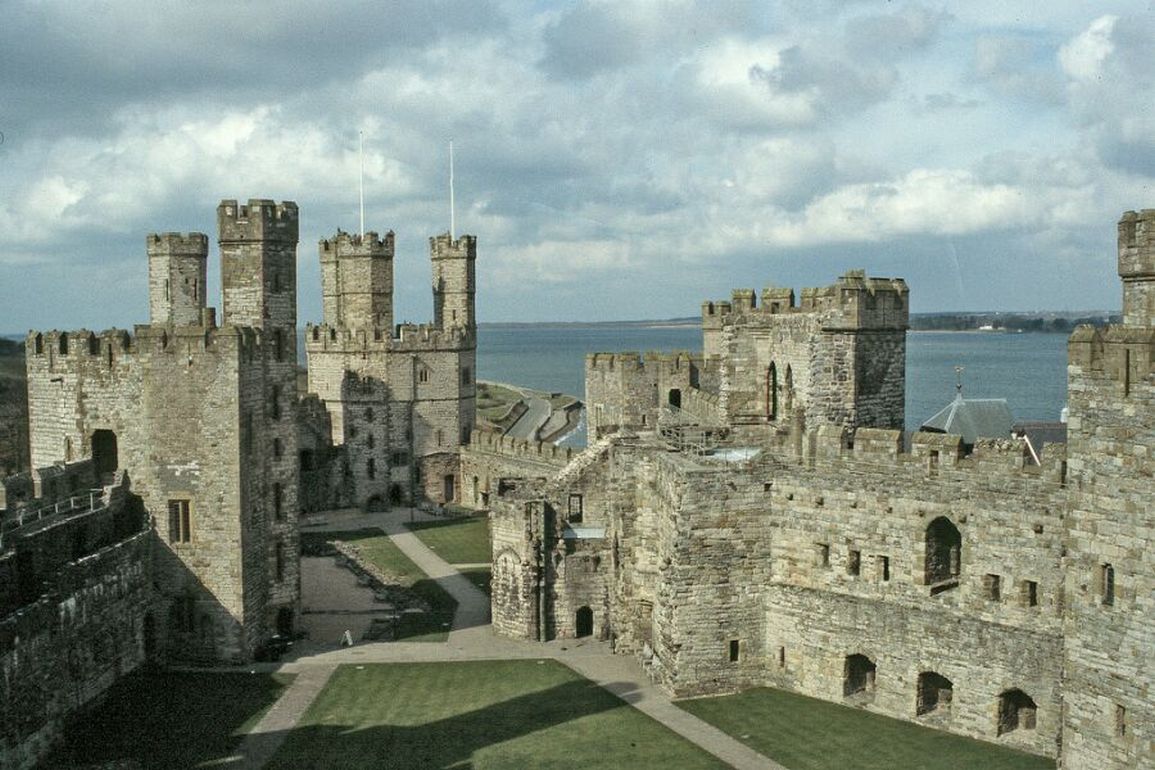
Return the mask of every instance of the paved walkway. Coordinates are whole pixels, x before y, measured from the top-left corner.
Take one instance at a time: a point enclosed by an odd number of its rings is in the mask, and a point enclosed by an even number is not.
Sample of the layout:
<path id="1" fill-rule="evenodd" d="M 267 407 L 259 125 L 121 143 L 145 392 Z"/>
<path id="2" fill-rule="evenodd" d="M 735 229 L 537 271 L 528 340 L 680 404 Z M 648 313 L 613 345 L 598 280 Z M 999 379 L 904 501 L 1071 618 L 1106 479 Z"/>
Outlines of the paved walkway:
<path id="1" fill-rule="evenodd" d="M 280 670 L 297 674 L 295 680 L 242 744 L 239 753 L 245 770 L 257 770 L 274 754 L 288 730 L 296 725 L 337 665 L 351 663 L 464 661 L 468 660 L 549 658 L 559 661 L 733 767 L 742 770 L 787 770 L 739 741 L 674 705 L 648 678 L 632 656 L 610 654 L 608 644 L 591 639 L 564 640 L 542 643 L 505 639 L 494 634 L 489 623 L 489 598 L 404 527 L 403 522 L 411 517 L 418 520 L 433 518 L 420 512 L 407 510 L 383 514 L 364 514 L 357 512 L 332 512 L 316 516 L 325 524 L 307 527 L 310 531 L 342 530 L 377 527 L 385 531 L 408 557 L 438 582 L 459 602 L 447 643 L 409 642 L 377 642 L 323 649 L 318 645 L 304 645 L 299 655 L 280 666 Z"/>

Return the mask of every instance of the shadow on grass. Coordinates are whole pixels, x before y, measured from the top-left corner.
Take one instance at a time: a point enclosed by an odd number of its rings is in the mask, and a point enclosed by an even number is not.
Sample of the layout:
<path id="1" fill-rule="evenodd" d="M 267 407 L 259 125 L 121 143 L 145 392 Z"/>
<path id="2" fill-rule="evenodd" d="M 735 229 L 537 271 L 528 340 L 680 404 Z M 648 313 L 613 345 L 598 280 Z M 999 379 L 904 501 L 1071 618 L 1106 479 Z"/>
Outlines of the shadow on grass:
<path id="1" fill-rule="evenodd" d="M 63 744 L 43 766 L 61 768 L 136 759 L 142 768 L 180 768 L 218 761 L 231 755 L 247 731 L 278 698 L 292 676 L 279 674 L 213 673 L 158 673 L 132 673 L 113 686 L 100 702 L 75 714 L 66 725 Z"/>
<path id="2" fill-rule="evenodd" d="M 734 695 L 678 701 L 678 707 L 737 737 L 761 753 L 794 770 L 838 770 L 851 767 L 867 770 L 916 767 L 925 770 L 954 770 L 958 768 L 982 768 L 986 770 L 1054 770 L 1055 761 L 1015 749 L 957 735 L 875 713 L 772 688 L 757 688 Z"/>
<path id="3" fill-rule="evenodd" d="M 365 700 L 382 685 L 376 681 L 357 695 L 350 680 L 360 674 L 346 671 L 347 679 L 329 686 L 338 688 L 331 699 L 318 699 L 299 727 L 292 731 L 266 770 L 309 768 L 399 768 L 650 767 L 713 768 L 724 767 L 712 757 L 634 710 L 593 682 L 578 678 L 453 714 L 459 703 L 435 681 L 418 691 L 406 682 L 389 691 L 390 704 L 381 697 Z M 473 692 L 460 694 L 468 709 Z"/>

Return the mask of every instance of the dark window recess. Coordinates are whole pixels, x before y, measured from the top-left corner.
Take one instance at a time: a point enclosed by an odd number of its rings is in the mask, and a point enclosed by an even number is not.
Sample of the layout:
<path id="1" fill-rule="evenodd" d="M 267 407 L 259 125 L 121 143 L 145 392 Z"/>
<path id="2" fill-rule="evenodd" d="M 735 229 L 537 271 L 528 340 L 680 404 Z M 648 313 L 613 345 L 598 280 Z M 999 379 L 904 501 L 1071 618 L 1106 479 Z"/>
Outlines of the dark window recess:
<path id="1" fill-rule="evenodd" d="M 570 493 L 568 500 L 568 520 L 573 523 L 580 523 L 583 519 L 583 498 L 581 494 L 576 494 Z"/>
<path id="2" fill-rule="evenodd" d="M 191 542 L 191 502 L 187 499 L 168 500 L 169 522 L 169 541 L 175 543 L 186 543 Z"/>
<path id="3" fill-rule="evenodd" d="M 728 658 L 730 662 L 738 662 L 740 658 L 740 640 L 734 639 L 729 641 Z"/>

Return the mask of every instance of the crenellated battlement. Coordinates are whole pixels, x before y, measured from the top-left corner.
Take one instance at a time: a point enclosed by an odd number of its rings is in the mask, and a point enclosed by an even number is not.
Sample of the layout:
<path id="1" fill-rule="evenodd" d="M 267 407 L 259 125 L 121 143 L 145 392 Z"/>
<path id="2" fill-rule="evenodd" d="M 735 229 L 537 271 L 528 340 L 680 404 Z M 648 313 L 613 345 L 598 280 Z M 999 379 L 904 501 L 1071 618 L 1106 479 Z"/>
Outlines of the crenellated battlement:
<path id="1" fill-rule="evenodd" d="M 184 233 L 174 232 L 152 233 L 146 236 L 146 248 L 149 256 L 186 256 L 207 258 L 208 246 L 208 237 L 205 233 L 195 232 Z"/>
<path id="2" fill-rule="evenodd" d="M 297 244 L 299 231 L 299 217 L 297 203 L 289 201 L 278 203 L 268 199 L 250 199 L 247 204 L 240 204 L 234 199 L 221 200 L 217 210 L 219 239 L 222 243 L 252 241 L 274 241 Z"/>
<path id="3" fill-rule="evenodd" d="M 629 351 L 614 353 L 602 352 L 586 354 L 586 372 L 611 373 L 639 373 L 650 372 L 656 374 L 674 374 L 686 372 L 692 367 L 702 364 L 702 357 L 685 351 L 666 353 L 651 351 L 643 353 Z"/>
<path id="4" fill-rule="evenodd" d="M 392 230 L 388 231 L 381 237 L 374 231 L 369 231 L 363 234 L 351 234 L 339 230 L 333 238 L 323 239 L 319 242 L 319 250 L 322 261 L 329 259 L 352 258 L 379 258 L 392 259 L 394 255 L 395 234 Z"/>
<path id="5" fill-rule="evenodd" d="M 702 304 L 703 327 L 708 331 L 720 329 L 723 324 L 741 321 L 748 324 L 766 322 L 779 315 L 811 315 L 827 329 L 860 328 L 906 329 L 909 321 L 909 289 L 903 279 L 867 277 L 863 270 L 849 270 L 830 286 L 803 288 L 798 303 L 793 289 L 770 286 L 763 289 L 760 304 L 755 289 L 734 289 L 730 301 L 707 301 Z"/>
<path id="6" fill-rule="evenodd" d="M 469 451 L 481 451 L 510 457 L 543 461 L 562 468 L 573 458 L 574 452 L 571 448 L 558 446 L 549 442 L 533 441 L 512 438 L 499 433 L 474 429 L 470 433 Z"/>
<path id="7" fill-rule="evenodd" d="M 429 238 L 430 254 L 432 260 L 442 259 L 459 258 L 476 259 L 476 236 L 468 235 L 462 235 L 456 240 L 447 232 Z"/>
<path id="8" fill-rule="evenodd" d="M 29 331 L 26 337 L 26 356 L 30 367 L 46 360 L 52 372 L 73 362 L 81 365 L 92 361 L 104 369 L 132 363 L 143 355 L 168 354 L 185 356 L 189 366 L 193 366 L 201 354 L 215 355 L 239 351 L 247 358 L 260 356 L 272 334 L 248 327 L 185 326 L 171 327 L 152 325 L 136 325 L 132 332 L 117 328 L 96 332 L 85 329 L 66 331 L 53 330 L 45 332 Z"/>
<path id="9" fill-rule="evenodd" d="M 440 329 L 430 324 L 401 324 L 396 327 L 397 336 L 391 336 L 386 329 L 352 329 L 347 327 L 324 324 L 306 324 L 306 350 L 310 353 L 319 352 L 379 352 L 420 352 L 464 349 L 475 345 L 473 331 L 463 327 Z"/>

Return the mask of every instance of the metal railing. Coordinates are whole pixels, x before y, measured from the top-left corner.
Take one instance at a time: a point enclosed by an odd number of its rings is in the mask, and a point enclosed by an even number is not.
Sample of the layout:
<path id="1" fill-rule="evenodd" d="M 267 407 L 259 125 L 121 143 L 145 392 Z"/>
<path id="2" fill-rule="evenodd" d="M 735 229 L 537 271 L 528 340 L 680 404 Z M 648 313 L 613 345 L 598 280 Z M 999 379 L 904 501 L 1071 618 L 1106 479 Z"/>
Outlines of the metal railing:
<path id="1" fill-rule="evenodd" d="M 95 510 L 98 506 L 104 504 L 103 489 L 93 489 L 83 494 L 73 495 L 49 505 L 32 508 L 21 508 L 0 517 L 0 551 L 3 547 L 5 535 L 21 528 L 40 521 L 48 517 L 69 513 Z"/>

